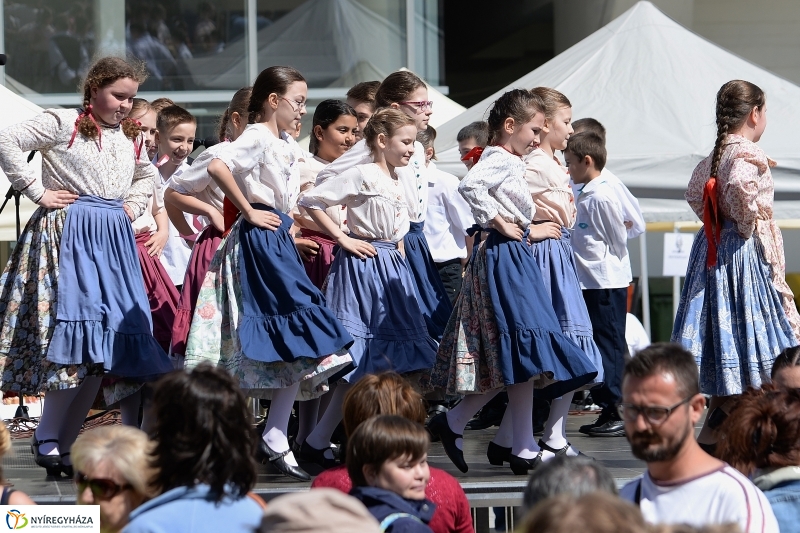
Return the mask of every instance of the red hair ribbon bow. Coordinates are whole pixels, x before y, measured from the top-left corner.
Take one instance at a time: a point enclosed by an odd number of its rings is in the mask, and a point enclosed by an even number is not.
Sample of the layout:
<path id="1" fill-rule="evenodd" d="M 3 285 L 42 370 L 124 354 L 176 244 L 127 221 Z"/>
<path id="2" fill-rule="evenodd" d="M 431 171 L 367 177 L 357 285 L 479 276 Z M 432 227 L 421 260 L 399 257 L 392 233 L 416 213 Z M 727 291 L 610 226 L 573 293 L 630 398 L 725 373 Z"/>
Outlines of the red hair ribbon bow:
<path id="1" fill-rule="evenodd" d="M 472 160 L 473 165 L 477 164 L 483 152 L 484 148 L 480 146 L 475 146 L 466 154 L 461 158 L 461 161 L 467 161 Z"/>
<path id="2" fill-rule="evenodd" d="M 716 177 L 711 176 L 704 186 L 703 195 L 704 212 L 703 214 L 704 232 L 708 243 L 707 260 L 707 267 L 714 267 L 717 263 L 717 247 L 721 240 L 721 234 L 724 218 L 720 210 L 718 200 L 718 185 Z"/>

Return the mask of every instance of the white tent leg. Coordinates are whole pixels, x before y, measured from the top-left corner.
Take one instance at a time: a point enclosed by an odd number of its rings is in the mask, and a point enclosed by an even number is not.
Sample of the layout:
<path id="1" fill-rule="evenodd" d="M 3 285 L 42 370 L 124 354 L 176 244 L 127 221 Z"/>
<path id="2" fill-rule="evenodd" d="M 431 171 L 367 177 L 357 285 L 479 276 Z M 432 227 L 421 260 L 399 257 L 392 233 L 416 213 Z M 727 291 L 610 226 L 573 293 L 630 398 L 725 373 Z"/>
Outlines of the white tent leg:
<path id="1" fill-rule="evenodd" d="M 648 337 L 652 339 L 651 328 L 649 290 L 649 277 L 647 257 L 647 232 L 643 232 L 639 237 L 640 241 L 640 274 L 639 283 L 641 291 L 642 305 L 642 311 L 643 325 Z"/>

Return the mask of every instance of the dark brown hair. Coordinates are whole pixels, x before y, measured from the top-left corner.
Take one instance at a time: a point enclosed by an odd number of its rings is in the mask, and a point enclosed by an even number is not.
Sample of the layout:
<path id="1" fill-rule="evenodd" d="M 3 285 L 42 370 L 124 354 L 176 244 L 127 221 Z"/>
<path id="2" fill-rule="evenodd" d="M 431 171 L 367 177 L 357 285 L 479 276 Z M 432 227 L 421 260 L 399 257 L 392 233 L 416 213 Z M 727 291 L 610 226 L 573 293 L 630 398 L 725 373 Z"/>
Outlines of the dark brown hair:
<path id="1" fill-rule="evenodd" d="M 522 89 L 512 89 L 496 100 L 489 113 L 487 121 L 490 133 L 489 144 L 499 143 L 500 133 L 507 118 L 512 118 L 518 124 L 522 125 L 528 122 L 538 113 L 545 114 L 545 105 L 541 98 L 530 91 Z"/>
<path id="2" fill-rule="evenodd" d="M 791 368 L 796 366 L 800 366 L 800 346 L 794 346 L 783 350 L 774 361 L 771 371 L 771 378 L 774 380 L 779 371 L 785 368 Z"/>
<path id="3" fill-rule="evenodd" d="M 378 88 L 375 95 L 375 109 L 388 107 L 393 103 L 399 103 L 407 100 L 410 95 L 416 90 L 421 87 L 426 87 L 425 83 L 415 74 L 409 71 L 396 71 L 385 78 Z"/>
<path id="4" fill-rule="evenodd" d="M 741 80 L 733 80 L 724 84 L 719 90 L 716 97 L 716 113 L 717 137 L 712 155 L 712 162 L 709 176 L 716 177 L 724 150 L 727 134 L 735 131 L 743 125 L 751 111 L 755 108 L 762 109 L 765 103 L 765 93 L 757 86 L 749 82 Z"/>
<path id="5" fill-rule="evenodd" d="M 381 108 L 370 119 L 364 129 L 364 137 L 371 152 L 374 152 L 377 148 L 377 139 L 378 135 L 383 134 L 387 137 L 391 137 L 397 129 L 407 125 L 415 125 L 414 119 L 399 110 L 391 108 Z"/>
<path id="6" fill-rule="evenodd" d="M 428 125 L 426 129 L 418 132 L 416 139 L 426 150 L 430 148 L 434 150 L 431 159 L 435 160 L 436 158 L 434 145 L 437 133 L 435 129 L 432 126 Z"/>
<path id="7" fill-rule="evenodd" d="M 676 343 L 653 343 L 640 351 L 626 363 L 623 373 L 623 379 L 629 375 L 640 379 L 663 373 L 667 373 L 675 377 L 678 394 L 684 398 L 699 394 L 699 376 L 697 364 L 693 355 Z"/>
<path id="8" fill-rule="evenodd" d="M 592 158 L 595 167 L 599 172 L 603 169 L 606 163 L 607 155 L 606 149 L 602 138 L 598 135 L 587 131 L 571 135 L 568 141 L 566 150 L 582 160 L 587 155 Z"/>
<path id="9" fill-rule="evenodd" d="M 156 443 L 151 462 L 156 471 L 152 484 L 162 492 L 178 487 L 193 487 L 200 483 L 209 485 L 215 501 L 221 501 L 225 495 L 226 488 L 236 497 L 244 496 L 255 484 L 257 477 L 254 456 L 253 422 L 244 396 L 237 383 L 225 370 L 204 363 L 190 371 L 177 371 L 164 376 L 156 385 L 153 404 L 153 414 L 156 421 L 153 436 Z"/>
<path id="10" fill-rule="evenodd" d="M 234 112 L 239 114 L 244 119 L 246 115 L 252 91 L 252 87 L 242 87 L 234 95 L 224 113 L 220 118 L 218 128 L 218 137 L 220 142 L 225 141 L 228 136 L 227 133 L 228 124 L 231 116 Z"/>
<path id="11" fill-rule="evenodd" d="M 457 135 L 457 142 L 461 142 L 470 139 L 474 139 L 477 145 L 485 148 L 489 142 L 489 129 L 488 124 L 484 121 L 475 121 L 460 129 Z"/>
<path id="12" fill-rule="evenodd" d="M 366 420 L 372 417 L 383 414 L 398 415 L 418 423 L 423 424 L 426 418 L 426 410 L 425 403 L 421 395 L 415 391 L 408 381 L 395 372 L 384 372 L 376 375 L 370 374 L 363 377 L 349 390 L 345 396 L 343 404 L 343 423 L 346 435 L 352 435 L 357 427 Z"/>
<path id="13" fill-rule="evenodd" d="M 604 145 L 606 141 L 606 128 L 597 120 L 593 118 L 582 118 L 572 122 L 573 129 L 575 134 L 583 132 L 591 132 L 596 134 L 602 138 Z"/>
<path id="14" fill-rule="evenodd" d="M 261 120 L 260 115 L 263 110 L 265 101 L 273 93 L 281 96 L 285 94 L 292 83 L 297 82 L 307 82 L 299 71 L 291 67 L 283 66 L 273 66 L 261 71 L 253 85 L 247 110 L 249 114 L 248 119 L 248 123 L 255 123 Z"/>
<path id="15" fill-rule="evenodd" d="M 91 139 L 97 139 L 100 133 L 99 126 L 90 118 L 91 100 L 91 88 L 104 88 L 118 80 L 128 78 L 141 85 L 147 78 L 147 71 L 143 62 L 136 60 L 127 60 L 117 57 L 105 57 L 96 61 L 89 69 L 83 84 L 83 112 L 77 124 L 77 129 L 82 135 Z M 127 138 L 134 140 L 141 134 L 140 126 L 132 119 L 125 117 L 119 125 Z"/>
<path id="16" fill-rule="evenodd" d="M 420 460 L 427 452 L 429 445 L 429 436 L 426 429 L 422 425 L 401 416 L 391 415 L 380 415 L 371 418 L 360 424 L 349 438 L 347 445 L 347 469 L 354 486 L 368 486 L 363 471 L 365 466 L 370 466 L 378 470 L 385 462 L 402 457 L 407 457 L 412 461 Z"/>
<path id="17" fill-rule="evenodd" d="M 319 103 L 315 110 L 312 121 L 311 134 L 309 138 L 309 150 L 312 154 L 317 155 L 319 142 L 317 138 L 316 131 L 317 125 L 323 130 L 325 130 L 342 116 L 348 116 L 357 117 L 355 110 L 349 105 L 343 101 L 332 99 L 327 99 Z"/>
<path id="18" fill-rule="evenodd" d="M 546 499 L 535 506 L 525 519 L 522 531 L 526 533 L 573 533 L 577 531 L 584 533 L 641 533 L 649 530 L 640 510 L 632 504 L 614 495 L 603 492 L 595 492 L 576 498 L 569 495 L 560 495 Z"/>
<path id="19" fill-rule="evenodd" d="M 800 466 L 800 390 L 780 388 L 772 384 L 764 384 L 760 389 L 750 388 L 740 397 L 720 429 L 722 435 L 717 450 L 717 456 L 748 476 L 757 468 Z"/>
<path id="20" fill-rule="evenodd" d="M 376 93 L 381 84 L 379 81 L 369 81 L 365 82 L 360 82 L 347 91 L 346 96 L 348 98 L 371 105 L 374 111 Z"/>
<path id="21" fill-rule="evenodd" d="M 547 87 L 536 87 L 530 91 L 541 98 L 545 107 L 545 116 L 547 120 L 552 120 L 559 108 L 571 108 L 572 106 L 568 98 L 560 92 L 554 89 Z"/>
<path id="22" fill-rule="evenodd" d="M 177 105 L 174 105 L 163 108 L 158 114 L 157 119 L 157 129 L 162 136 L 168 135 L 170 131 L 178 125 L 190 123 L 196 125 L 197 122 L 195 117 L 185 109 Z"/>

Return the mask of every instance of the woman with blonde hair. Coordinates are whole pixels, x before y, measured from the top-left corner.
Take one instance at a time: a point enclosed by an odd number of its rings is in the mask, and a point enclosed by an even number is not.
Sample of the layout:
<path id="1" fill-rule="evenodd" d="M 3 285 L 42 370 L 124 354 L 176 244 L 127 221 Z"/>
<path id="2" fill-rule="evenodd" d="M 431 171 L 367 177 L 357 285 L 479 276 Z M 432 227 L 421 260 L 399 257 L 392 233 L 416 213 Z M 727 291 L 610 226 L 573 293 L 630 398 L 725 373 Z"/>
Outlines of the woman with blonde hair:
<path id="1" fill-rule="evenodd" d="M 152 471 L 148 461 L 148 455 L 152 446 L 145 433 L 135 427 L 118 425 L 100 427 L 81 434 L 74 443 L 71 453 L 75 472 L 75 482 L 77 486 L 77 504 L 92 505 L 100 505 L 100 525 L 102 533 L 111 533 L 119 531 L 127 525 L 131 511 L 155 495 L 149 484 Z"/>
<path id="2" fill-rule="evenodd" d="M 22 492 L 16 490 L 5 484 L 5 480 L 2 471 L 0 467 L 0 482 L 3 482 L 2 489 L 0 493 L 0 505 L 34 505 L 35 503 L 29 496 Z M 0 420 L 0 460 L 11 452 L 12 447 L 10 431 L 4 423 Z"/>

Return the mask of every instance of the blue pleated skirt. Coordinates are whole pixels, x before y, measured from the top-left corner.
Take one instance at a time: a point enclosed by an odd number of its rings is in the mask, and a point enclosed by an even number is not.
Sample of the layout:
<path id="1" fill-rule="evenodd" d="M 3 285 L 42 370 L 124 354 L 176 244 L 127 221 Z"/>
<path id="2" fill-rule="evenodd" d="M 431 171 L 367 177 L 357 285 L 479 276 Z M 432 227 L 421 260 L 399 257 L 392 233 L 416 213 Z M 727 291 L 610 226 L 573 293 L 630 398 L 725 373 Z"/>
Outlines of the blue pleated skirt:
<path id="1" fill-rule="evenodd" d="M 700 370 L 700 389 L 705 394 L 723 396 L 740 394 L 749 386 L 759 387 L 769 377 L 774 360 L 781 351 L 796 344 L 794 334 L 783 309 L 781 296 L 771 282 L 771 267 L 765 259 L 757 237 L 742 238 L 731 221 L 726 221 L 722 230 L 716 266 L 707 269 L 706 263 L 708 244 L 702 228 L 697 234 L 691 251 L 689 264 L 671 339 L 680 344 L 695 356 Z"/>
<path id="2" fill-rule="evenodd" d="M 546 239 L 532 244 L 531 249 L 534 259 L 540 270 L 545 288 L 550 299 L 562 332 L 576 343 L 599 373 L 591 385 L 602 383 L 604 374 L 601 354 L 593 339 L 593 330 L 581 289 L 575 266 L 570 232 L 563 227 L 561 239 Z"/>
<path id="3" fill-rule="evenodd" d="M 152 379 L 173 369 L 169 358 L 153 336 L 149 304 L 137 255 L 135 240 L 130 221 L 123 209 L 121 200 L 110 200 L 84 194 L 71 205 L 67 214 L 60 243 L 58 289 L 55 328 L 48 348 L 47 360 L 59 365 L 101 364 L 106 372 L 125 378 Z"/>
<path id="4" fill-rule="evenodd" d="M 377 251 L 377 257 L 360 259 L 345 250 L 339 249 L 331 266 L 325 285 L 325 295 L 329 306 L 355 340 L 349 351 L 358 367 L 344 378 L 353 383 L 364 375 L 390 370 L 400 373 L 408 373 L 431 369 L 436 356 L 437 343 L 430 337 L 413 288 L 414 284 L 408 265 L 394 243 L 382 241 L 370 241 Z"/>
<path id="5" fill-rule="evenodd" d="M 413 286 L 430 336 L 439 342 L 453 309 L 445 288 L 432 257 L 423 232 L 424 222 L 411 222 L 409 231 L 404 238 L 404 243 L 406 259 L 414 282 Z"/>

